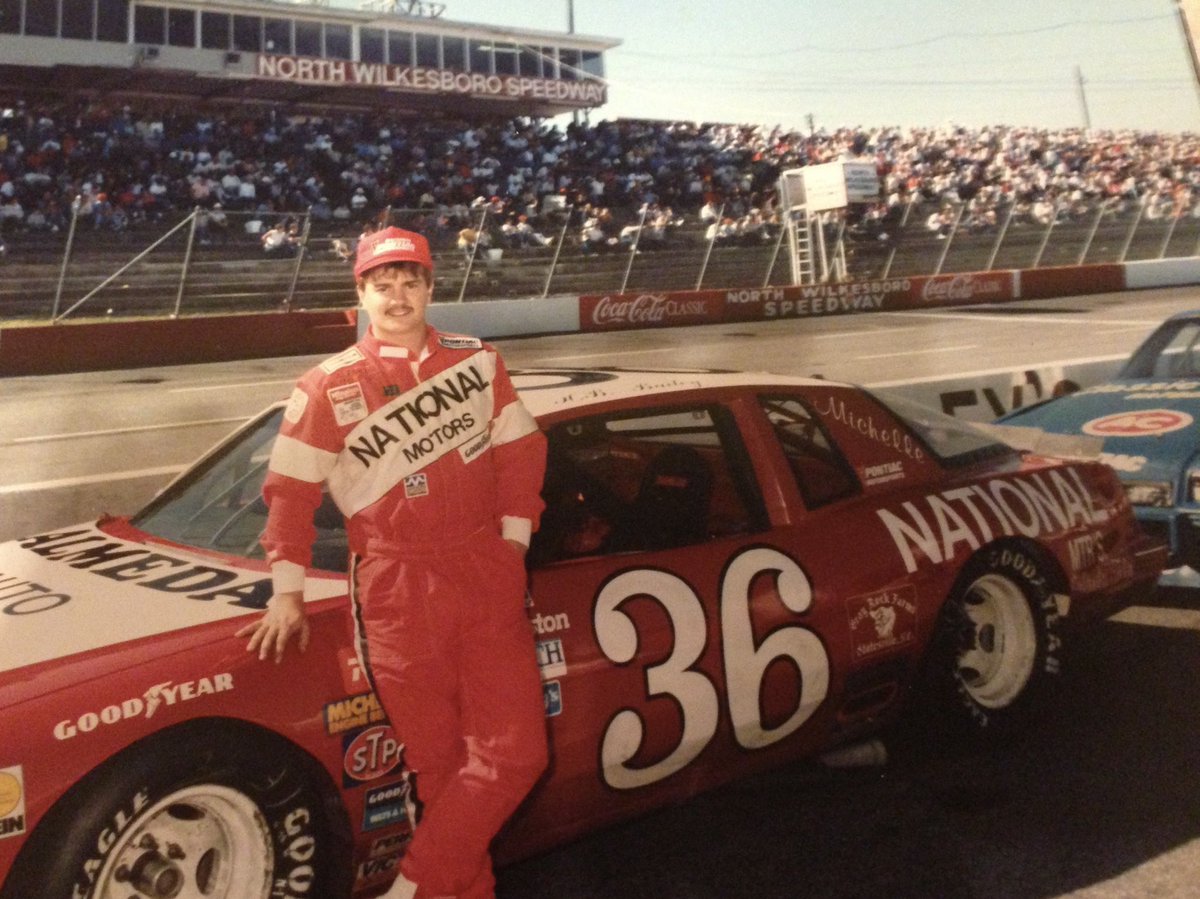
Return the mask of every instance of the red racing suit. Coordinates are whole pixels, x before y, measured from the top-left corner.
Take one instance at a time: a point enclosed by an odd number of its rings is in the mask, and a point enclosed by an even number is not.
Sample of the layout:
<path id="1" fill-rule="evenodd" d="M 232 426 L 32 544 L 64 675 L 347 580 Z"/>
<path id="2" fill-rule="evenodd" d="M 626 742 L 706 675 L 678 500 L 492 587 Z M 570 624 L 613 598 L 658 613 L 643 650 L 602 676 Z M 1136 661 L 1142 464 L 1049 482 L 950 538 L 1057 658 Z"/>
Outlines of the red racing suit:
<path id="1" fill-rule="evenodd" d="M 474 338 L 440 334 L 431 327 L 420 359 L 369 334 L 352 347 L 303 375 L 289 401 L 263 489 L 270 512 L 263 537 L 277 592 L 302 589 L 315 535 L 313 520 L 325 484 L 346 519 L 352 560 L 351 591 L 360 656 L 405 751 L 423 813 L 400 870 L 420 887 L 418 896 L 487 897 L 495 891 L 487 845 L 539 776 L 547 761 L 544 709 L 531 628 L 524 608 L 525 576 L 522 557 L 503 538 L 527 543 L 542 510 L 540 491 L 545 465 L 545 438 L 519 400 L 496 349 Z"/>

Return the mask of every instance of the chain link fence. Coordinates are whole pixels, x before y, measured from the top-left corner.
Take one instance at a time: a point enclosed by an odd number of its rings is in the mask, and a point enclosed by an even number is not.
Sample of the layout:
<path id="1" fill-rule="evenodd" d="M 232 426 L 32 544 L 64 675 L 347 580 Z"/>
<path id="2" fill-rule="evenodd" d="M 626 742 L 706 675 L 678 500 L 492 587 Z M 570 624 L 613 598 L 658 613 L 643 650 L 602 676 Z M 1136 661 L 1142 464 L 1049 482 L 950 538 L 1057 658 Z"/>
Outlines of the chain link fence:
<path id="1" fill-rule="evenodd" d="M 371 218 L 201 208 L 134 225 L 74 214 L 57 230 L 7 236 L 7 251 L 0 259 L 0 320 L 61 320 L 106 316 L 172 316 L 272 310 L 352 308 L 356 301 L 352 276 L 353 249 L 363 232 L 390 223 L 428 235 L 435 257 L 435 298 L 441 302 L 469 302 L 505 298 L 791 285 L 792 267 L 778 221 L 701 223 L 695 215 L 649 219 L 645 209 L 617 225 L 588 220 L 584 210 L 552 205 L 520 216 L 503 214 L 487 204 L 471 209 L 389 209 Z M 1184 257 L 1200 254 L 1200 214 L 1126 197 L 1099 202 L 1013 203 L 981 210 L 962 202 L 914 202 L 892 208 L 827 214 L 820 224 L 840 263 L 834 277 L 850 280 Z"/>

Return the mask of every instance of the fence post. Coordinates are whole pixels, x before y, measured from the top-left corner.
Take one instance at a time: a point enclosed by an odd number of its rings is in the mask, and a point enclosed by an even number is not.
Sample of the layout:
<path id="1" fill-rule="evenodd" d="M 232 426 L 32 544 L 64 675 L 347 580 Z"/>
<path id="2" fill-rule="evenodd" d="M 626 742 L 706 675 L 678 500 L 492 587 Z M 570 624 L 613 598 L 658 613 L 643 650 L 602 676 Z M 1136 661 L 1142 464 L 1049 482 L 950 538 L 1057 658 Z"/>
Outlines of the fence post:
<path id="1" fill-rule="evenodd" d="M 723 215 L 725 204 L 721 204 L 716 221 L 717 227 L 713 233 L 713 237 L 709 240 L 699 273 L 697 279 L 695 289 L 700 290 L 717 235 L 719 232 L 720 224 L 723 219 Z"/>
<path id="2" fill-rule="evenodd" d="M 471 252 L 468 258 L 457 300 L 460 303 L 464 301 L 465 293 L 469 279 L 478 250 L 481 239 L 485 233 L 484 229 L 489 210 L 489 207 L 485 203 L 477 231 L 476 238 L 471 248 Z"/>
<path id="3" fill-rule="evenodd" d="M 574 210 L 574 206 L 569 206 L 566 211 L 566 216 L 556 244 L 554 254 L 547 275 L 542 296 L 543 299 L 547 297 L 549 293 L 551 284 L 558 262 Z"/>
<path id="4" fill-rule="evenodd" d="M 1179 220 L 1180 216 L 1178 209 L 1173 209 L 1172 220 L 1168 227 L 1157 258 L 1160 260 L 1165 258 L 1167 250 Z"/>
<path id="5" fill-rule="evenodd" d="M 995 262 L 1016 210 L 1016 203 L 1015 199 L 1010 199 L 1006 216 L 997 236 L 985 270 L 989 271 L 993 270 Z"/>
<path id="6" fill-rule="evenodd" d="M 64 254 L 51 315 L 52 322 L 57 323 L 66 274 L 71 256 L 78 216 L 82 201 L 80 196 L 76 196 L 71 207 L 72 214 L 64 250 Z"/>
<path id="7" fill-rule="evenodd" d="M 175 305 L 172 317 L 176 318 L 180 315 L 187 277 L 189 271 L 198 218 L 200 213 L 199 205 L 193 207 L 190 217 L 191 221 L 182 267 Z"/>
<path id="8" fill-rule="evenodd" d="M 781 225 L 769 263 L 767 267 L 762 285 L 764 289 L 769 286 L 772 273 L 776 264 L 778 255 L 787 229 L 781 224 Z"/>
<path id="9" fill-rule="evenodd" d="M 1128 232 L 1117 261 L 1119 263 L 1124 263 L 1145 210 L 1147 203 L 1147 197 L 1143 195 L 1140 199 L 1137 212 Z"/>
<path id="10" fill-rule="evenodd" d="M 311 206 L 304 214 L 305 218 L 297 252 L 297 258 L 288 292 L 283 304 L 285 311 L 290 311 L 306 251 L 311 224 Z"/>
<path id="11" fill-rule="evenodd" d="M 1061 201 L 1056 199 L 1052 212 L 1052 216 L 1030 267 L 1035 269 L 1039 267 L 1045 249 L 1048 244 L 1051 234 L 1056 224 Z"/>
<path id="12" fill-rule="evenodd" d="M 960 203 L 953 223 L 950 232 L 947 236 L 933 274 L 940 275 L 946 258 L 957 231 L 966 207 L 966 203 Z"/>
<path id="13" fill-rule="evenodd" d="M 1110 203 L 1110 199 L 1105 199 L 1099 205 L 1096 215 L 1083 246 L 1077 258 L 1076 265 L 1081 267 L 1084 263 L 1099 227 L 1104 213 Z"/>
<path id="14" fill-rule="evenodd" d="M 644 204 L 641 211 L 641 216 L 639 222 L 638 229 L 631 244 L 628 261 L 620 291 L 623 295 L 625 292 L 640 239 L 641 232 L 648 213 L 648 204 Z"/>
<path id="15" fill-rule="evenodd" d="M 889 252 L 889 255 L 880 278 L 887 279 L 889 276 L 891 267 L 897 253 L 898 242 L 902 239 L 911 212 L 916 200 L 915 194 L 910 194 L 898 227 L 896 237 L 892 242 L 892 246 Z"/>

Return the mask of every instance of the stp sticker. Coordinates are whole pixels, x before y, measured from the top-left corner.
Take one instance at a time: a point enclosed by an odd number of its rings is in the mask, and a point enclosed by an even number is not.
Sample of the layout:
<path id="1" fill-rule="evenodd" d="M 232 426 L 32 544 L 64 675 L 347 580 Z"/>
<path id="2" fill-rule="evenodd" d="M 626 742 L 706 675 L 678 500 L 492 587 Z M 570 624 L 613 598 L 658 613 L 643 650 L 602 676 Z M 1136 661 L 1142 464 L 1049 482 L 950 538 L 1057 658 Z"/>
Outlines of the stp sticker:
<path id="1" fill-rule="evenodd" d="M 389 725 L 376 725 L 352 735 L 347 733 L 344 742 L 344 785 L 350 787 L 387 776 L 399 767 L 402 759 L 403 747 Z"/>
<path id="2" fill-rule="evenodd" d="M 1185 428 L 1193 423 L 1193 417 L 1187 413 L 1168 409 L 1151 409 L 1116 413 L 1092 420 L 1083 425 L 1082 430 L 1086 434 L 1103 437 L 1141 437 L 1167 433 Z"/>

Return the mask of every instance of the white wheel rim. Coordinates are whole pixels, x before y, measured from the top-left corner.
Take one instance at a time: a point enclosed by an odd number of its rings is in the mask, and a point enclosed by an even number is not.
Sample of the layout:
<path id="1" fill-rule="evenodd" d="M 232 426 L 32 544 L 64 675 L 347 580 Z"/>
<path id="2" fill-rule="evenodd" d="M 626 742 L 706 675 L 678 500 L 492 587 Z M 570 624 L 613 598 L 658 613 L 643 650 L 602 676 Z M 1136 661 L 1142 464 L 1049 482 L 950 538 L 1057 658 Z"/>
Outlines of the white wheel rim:
<path id="1" fill-rule="evenodd" d="M 1031 678 L 1037 653 L 1037 630 L 1029 604 L 1019 586 L 1007 577 L 993 573 L 977 578 L 966 591 L 962 607 L 971 630 L 971 643 L 957 658 L 957 676 L 970 697 L 982 707 L 993 709 L 1005 708 L 1018 697 Z"/>
<path id="2" fill-rule="evenodd" d="M 132 821 L 119 834 L 95 882 L 94 899 L 262 899 L 269 895 L 275 858 L 269 827 L 257 806 L 244 793 L 219 785 L 201 784 L 173 792 L 136 813 Z M 139 796 L 130 798 L 135 807 Z"/>

